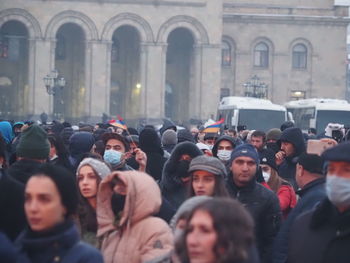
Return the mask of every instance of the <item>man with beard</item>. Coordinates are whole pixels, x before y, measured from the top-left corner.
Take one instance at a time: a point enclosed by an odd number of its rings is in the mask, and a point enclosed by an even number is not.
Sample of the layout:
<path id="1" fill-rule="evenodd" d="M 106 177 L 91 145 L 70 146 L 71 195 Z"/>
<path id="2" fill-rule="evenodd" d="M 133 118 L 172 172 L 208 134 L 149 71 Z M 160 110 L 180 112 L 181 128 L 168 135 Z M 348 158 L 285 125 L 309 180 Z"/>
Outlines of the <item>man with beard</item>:
<path id="1" fill-rule="evenodd" d="M 188 172 L 190 162 L 194 158 L 198 156 L 203 154 L 201 150 L 193 143 L 189 142 L 182 142 L 175 147 L 170 157 L 166 163 L 163 170 L 162 177 L 160 184 L 162 195 L 170 202 L 172 206 L 176 209 L 184 202 L 187 196 L 187 186 L 190 181 L 190 176 Z"/>

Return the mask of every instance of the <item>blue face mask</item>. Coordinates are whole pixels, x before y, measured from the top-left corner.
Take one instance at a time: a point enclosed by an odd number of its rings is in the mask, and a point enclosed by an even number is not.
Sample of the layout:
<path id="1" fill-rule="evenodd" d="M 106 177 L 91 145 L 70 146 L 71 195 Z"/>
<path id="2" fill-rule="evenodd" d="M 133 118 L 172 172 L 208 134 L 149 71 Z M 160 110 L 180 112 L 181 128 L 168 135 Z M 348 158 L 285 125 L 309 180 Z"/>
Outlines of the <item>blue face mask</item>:
<path id="1" fill-rule="evenodd" d="M 103 158 L 105 162 L 106 162 L 114 166 L 120 164 L 122 160 L 122 153 L 118 151 L 112 150 L 105 150 Z"/>
<path id="2" fill-rule="evenodd" d="M 337 176 L 338 175 L 327 175 L 326 184 L 326 192 L 329 199 L 335 206 L 343 207 L 342 206 L 346 207 L 350 205 L 350 179 Z"/>

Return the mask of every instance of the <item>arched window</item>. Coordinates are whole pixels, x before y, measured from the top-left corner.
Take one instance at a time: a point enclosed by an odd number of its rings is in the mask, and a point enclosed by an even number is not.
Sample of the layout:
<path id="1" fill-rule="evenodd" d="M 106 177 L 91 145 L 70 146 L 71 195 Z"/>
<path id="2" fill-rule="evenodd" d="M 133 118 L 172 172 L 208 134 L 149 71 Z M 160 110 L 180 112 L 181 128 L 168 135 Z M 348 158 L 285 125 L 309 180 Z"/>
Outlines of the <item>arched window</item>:
<path id="1" fill-rule="evenodd" d="M 222 66 L 230 66 L 231 64 L 232 57 L 231 56 L 231 48 L 230 44 L 226 41 L 222 41 L 222 48 L 221 52 L 222 56 Z"/>
<path id="2" fill-rule="evenodd" d="M 307 48 L 305 45 L 301 44 L 298 44 L 293 47 L 292 56 L 292 67 L 295 69 L 306 69 L 307 65 Z"/>
<path id="3" fill-rule="evenodd" d="M 269 65 L 269 49 L 268 45 L 263 42 L 259 42 L 255 47 L 254 52 L 254 66 L 256 67 L 267 68 Z"/>

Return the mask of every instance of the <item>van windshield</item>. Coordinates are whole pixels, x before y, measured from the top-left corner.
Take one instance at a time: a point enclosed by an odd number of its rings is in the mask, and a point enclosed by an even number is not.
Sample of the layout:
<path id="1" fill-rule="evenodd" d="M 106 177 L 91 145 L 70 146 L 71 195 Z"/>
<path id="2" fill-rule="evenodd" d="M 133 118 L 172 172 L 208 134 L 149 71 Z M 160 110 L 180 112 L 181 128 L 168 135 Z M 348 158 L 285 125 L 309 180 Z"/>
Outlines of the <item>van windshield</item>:
<path id="1" fill-rule="evenodd" d="M 246 125 L 248 130 L 258 130 L 265 131 L 265 132 L 272 128 L 279 128 L 286 120 L 286 115 L 285 111 L 266 110 L 256 109 L 240 109 L 239 112 L 239 118 L 238 125 Z"/>
<path id="2" fill-rule="evenodd" d="M 343 124 L 346 126 L 350 126 L 350 111 L 343 111 L 323 110 L 318 110 L 317 112 L 316 127 L 318 133 L 322 133 L 328 124 L 329 123 L 336 123 Z"/>

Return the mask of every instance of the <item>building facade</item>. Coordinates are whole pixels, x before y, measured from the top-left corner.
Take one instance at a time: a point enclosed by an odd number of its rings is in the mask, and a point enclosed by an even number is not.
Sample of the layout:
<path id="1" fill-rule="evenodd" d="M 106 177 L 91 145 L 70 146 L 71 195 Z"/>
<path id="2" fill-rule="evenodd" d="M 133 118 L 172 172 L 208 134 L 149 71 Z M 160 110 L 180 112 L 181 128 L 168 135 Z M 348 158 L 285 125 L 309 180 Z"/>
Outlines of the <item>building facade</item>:
<path id="1" fill-rule="evenodd" d="M 37 119 L 42 112 L 48 113 L 51 118 L 63 118 L 70 121 L 100 121 L 103 113 L 112 116 L 120 115 L 131 122 L 141 119 L 156 120 L 167 117 L 179 122 L 185 122 L 215 118 L 220 95 L 245 95 L 244 85 L 255 75 L 267 85 L 267 97 L 277 103 L 283 103 L 291 99 L 301 97 L 318 97 L 345 98 L 346 88 L 346 29 L 348 21 L 348 8 L 334 5 L 334 1 L 329 0 L 301 1 L 286 1 L 268 0 L 261 4 L 259 0 L 94 0 L 44 0 L 2 0 L 0 7 L 0 118 L 23 119 Z M 64 88 L 57 88 L 54 96 L 46 92 L 43 78 L 55 68 L 66 81 Z"/>

